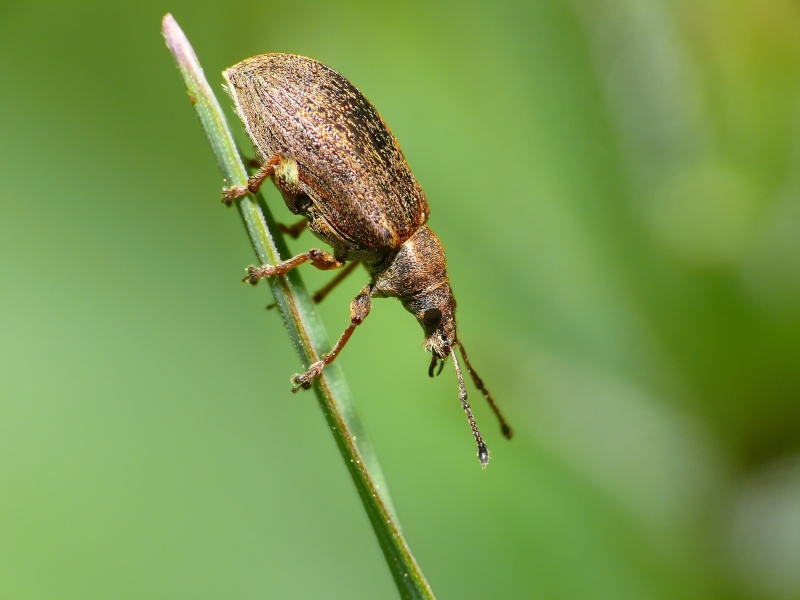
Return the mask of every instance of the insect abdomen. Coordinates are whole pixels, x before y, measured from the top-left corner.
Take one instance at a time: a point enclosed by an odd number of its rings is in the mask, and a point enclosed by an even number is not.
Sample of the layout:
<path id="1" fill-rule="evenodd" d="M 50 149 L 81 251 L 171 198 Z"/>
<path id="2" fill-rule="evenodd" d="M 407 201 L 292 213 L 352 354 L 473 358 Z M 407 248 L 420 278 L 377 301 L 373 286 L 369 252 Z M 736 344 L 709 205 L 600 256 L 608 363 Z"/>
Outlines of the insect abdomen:
<path id="1" fill-rule="evenodd" d="M 352 242 L 369 249 L 399 248 L 427 219 L 429 210 L 423 191 L 413 176 L 394 137 L 375 109 L 357 88 L 336 72 L 312 59 L 289 54 L 269 54 L 250 58 L 227 70 L 225 76 L 238 111 L 262 159 L 268 160 L 277 153 L 290 153 L 298 163 L 301 178 L 318 214 L 335 230 L 358 235 Z"/>

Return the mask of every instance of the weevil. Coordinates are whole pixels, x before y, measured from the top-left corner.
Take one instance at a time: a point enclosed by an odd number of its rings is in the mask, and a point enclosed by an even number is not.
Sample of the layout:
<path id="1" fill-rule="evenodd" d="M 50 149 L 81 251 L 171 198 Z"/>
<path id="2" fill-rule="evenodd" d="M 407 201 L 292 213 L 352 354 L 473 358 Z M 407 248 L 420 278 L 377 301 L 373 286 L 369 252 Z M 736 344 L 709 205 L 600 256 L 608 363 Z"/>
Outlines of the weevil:
<path id="1" fill-rule="evenodd" d="M 472 366 L 456 329 L 456 302 L 449 282 L 443 247 L 436 235 L 426 225 L 430 210 L 425 195 L 410 170 L 396 139 L 374 107 L 355 86 L 335 71 L 312 59 L 290 54 L 266 54 L 249 58 L 223 72 L 226 88 L 253 144 L 260 167 L 249 179 L 247 185 L 225 188 L 222 200 L 228 204 L 248 193 L 256 193 L 266 179 L 271 178 L 291 212 L 305 218 L 291 230 L 295 234 L 307 226 L 315 236 L 332 247 L 332 253 L 316 248 L 275 265 L 250 266 L 243 280 L 255 285 L 262 278 L 281 275 L 308 261 L 321 270 L 345 268 L 331 284 L 335 285 L 359 263 L 365 266 L 371 278 L 350 304 L 350 322 L 332 349 L 304 373 L 293 377 L 294 390 L 309 387 L 325 366 L 333 362 L 370 311 L 372 297 L 396 297 L 417 320 L 425 333 L 424 346 L 432 354 L 428 372 L 432 378 L 437 365 L 441 371 L 448 356 L 452 360 L 458 381 L 459 397 L 476 442 L 481 465 L 486 467 L 490 456 L 468 403 L 466 387 L 455 348 L 459 349 L 465 367 L 497 417 L 506 439 L 513 433 L 485 385 Z M 333 285 L 328 285 L 314 299 L 319 300 Z"/>

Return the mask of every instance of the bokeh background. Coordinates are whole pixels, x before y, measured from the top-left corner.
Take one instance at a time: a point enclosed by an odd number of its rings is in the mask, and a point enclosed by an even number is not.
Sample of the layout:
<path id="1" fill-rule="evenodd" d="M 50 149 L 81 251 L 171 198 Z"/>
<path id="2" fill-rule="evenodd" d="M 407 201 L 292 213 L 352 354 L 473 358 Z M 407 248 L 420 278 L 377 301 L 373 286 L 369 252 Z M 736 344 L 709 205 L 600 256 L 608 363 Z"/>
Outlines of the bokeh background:
<path id="1" fill-rule="evenodd" d="M 432 205 L 431 225 L 444 242 L 459 304 L 460 332 L 474 363 L 516 429 L 514 441 L 503 441 L 489 411 L 473 390 L 476 415 L 493 453 L 489 469 L 480 470 L 450 370 L 430 381 L 420 328 L 395 300 L 379 301 L 340 359 L 386 473 L 405 533 L 433 588 L 441 598 L 800 599 L 800 7 L 794 0 L 593 0 L 340 2 L 56 2 L 0 3 L 0 169 L 3 199 L 0 219 L 0 599 L 61 598 L 392 598 L 397 593 L 313 395 L 290 395 L 289 376 L 301 369 L 277 314 L 264 311 L 270 292 L 237 283 L 253 255 L 237 215 L 218 204 L 221 177 L 160 34 L 160 17 L 171 11 L 186 31 L 215 87 L 222 69 L 254 54 L 276 50 L 310 55 L 332 66 L 362 88 L 391 126 Z M 365 281 L 359 273 L 319 307 L 333 337 L 347 324 L 348 303 Z M 274 190 L 267 190 L 279 218 L 291 219 Z M 327 279 L 309 268 L 303 272 L 312 289 Z M 314 243 L 307 235 L 291 245 L 300 252 Z"/>

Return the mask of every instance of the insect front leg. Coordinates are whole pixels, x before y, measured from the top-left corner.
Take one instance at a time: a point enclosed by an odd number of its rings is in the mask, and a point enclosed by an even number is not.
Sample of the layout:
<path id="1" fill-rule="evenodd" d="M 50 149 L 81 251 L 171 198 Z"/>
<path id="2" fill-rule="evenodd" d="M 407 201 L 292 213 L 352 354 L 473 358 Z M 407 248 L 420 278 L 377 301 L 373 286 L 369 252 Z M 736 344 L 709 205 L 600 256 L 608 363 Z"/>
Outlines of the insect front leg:
<path id="1" fill-rule="evenodd" d="M 306 372 L 300 375 L 294 375 L 292 379 L 294 393 L 300 388 L 308 389 L 316 377 L 320 375 L 324 367 L 334 361 L 349 340 L 355 328 L 365 320 L 371 310 L 371 285 L 366 285 L 350 304 L 350 324 L 342 334 L 331 351 L 323 355 L 322 359 L 312 364 Z"/>
<path id="2" fill-rule="evenodd" d="M 310 260 L 317 269 L 326 270 L 340 268 L 344 266 L 345 262 L 337 259 L 330 253 L 320 249 L 313 248 L 306 252 L 298 255 L 286 261 L 273 265 L 266 264 L 259 267 L 251 266 L 246 269 L 247 275 L 241 280 L 255 286 L 260 279 L 267 277 L 284 274 L 302 264 Z"/>

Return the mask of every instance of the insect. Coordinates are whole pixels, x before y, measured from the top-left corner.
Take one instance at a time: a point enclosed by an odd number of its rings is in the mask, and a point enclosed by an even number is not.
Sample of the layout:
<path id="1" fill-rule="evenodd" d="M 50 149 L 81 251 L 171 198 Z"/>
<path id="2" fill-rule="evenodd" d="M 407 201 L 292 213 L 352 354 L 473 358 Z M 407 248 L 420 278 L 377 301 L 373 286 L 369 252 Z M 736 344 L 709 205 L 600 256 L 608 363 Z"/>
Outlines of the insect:
<path id="1" fill-rule="evenodd" d="M 271 178 L 291 212 L 306 219 L 292 229 L 297 235 L 306 225 L 315 236 L 332 247 L 333 253 L 315 247 L 279 264 L 249 267 L 244 280 L 254 285 L 262 278 L 280 275 L 308 261 L 321 270 L 345 268 L 339 276 L 316 296 L 317 301 L 359 263 L 365 266 L 371 278 L 350 304 L 350 322 L 332 349 L 304 373 L 293 377 L 294 390 L 309 387 L 325 366 L 333 362 L 370 311 L 372 297 L 396 297 L 417 320 L 425 333 L 425 348 L 432 353 L 428 374 L 440 373 L 448 357 L 452 360 L 458 381 L 459 397 L 476 442 L 481 465 L 486 467 L 490 456 L 468 403 L 466 387 L 455 348 L 459 350 L 465 366 L 477 389 L 483 394 L 498 419 L 505 437 L 511 439 L 512 431 L 480 377 L 476 373 L 457 334 L 455 315 L 456 304 L 446 269 L 445 254 L 438 237 L 425 225 L 430 212 L 424 193 L 411 172 L 397 142 L 378 112 L 356 87 L 339 74 L 316 60 L 289 54 L 265 54 L 247 59 L 223 72 L 227 90 L 253 144 L 261 167 L 249 178 L 247 185 L 225 188 L 222 200 L 228 204 L 248 193 L 256 193 L 266 179 Z"/>

